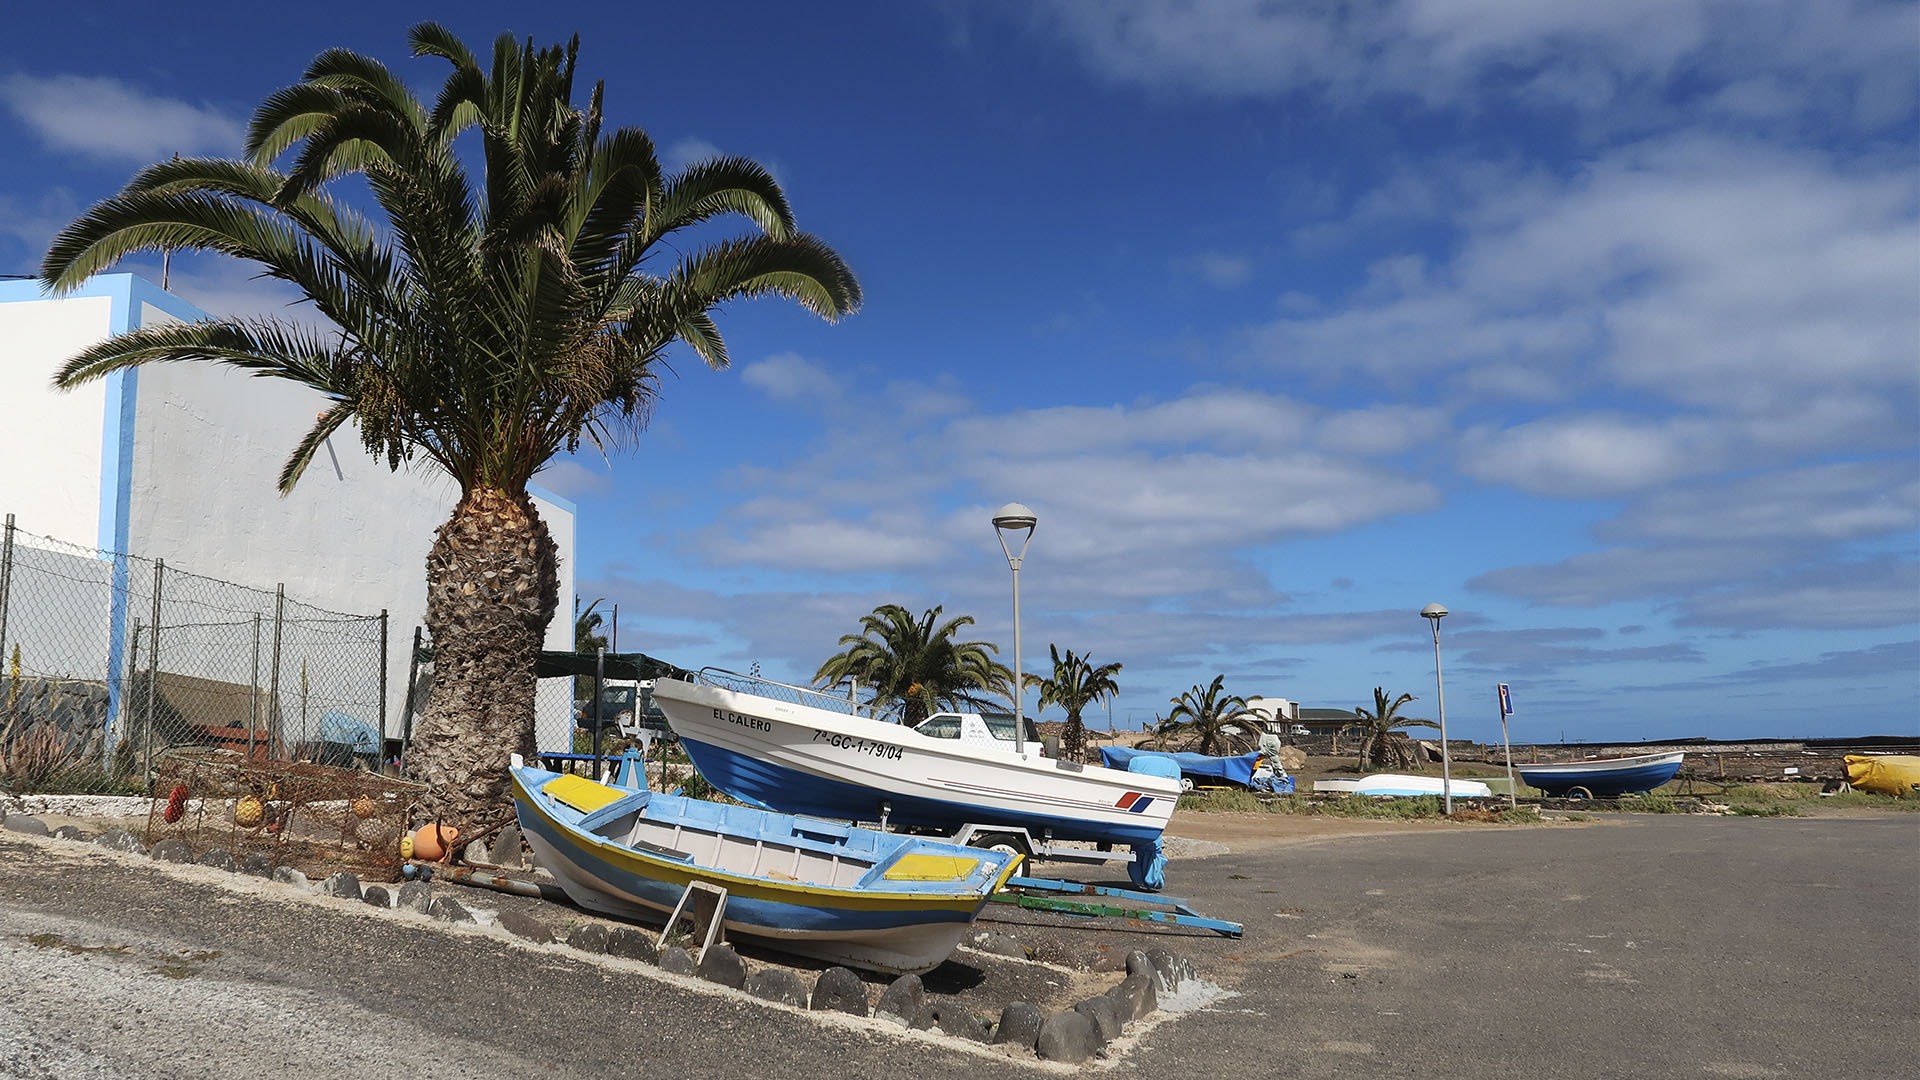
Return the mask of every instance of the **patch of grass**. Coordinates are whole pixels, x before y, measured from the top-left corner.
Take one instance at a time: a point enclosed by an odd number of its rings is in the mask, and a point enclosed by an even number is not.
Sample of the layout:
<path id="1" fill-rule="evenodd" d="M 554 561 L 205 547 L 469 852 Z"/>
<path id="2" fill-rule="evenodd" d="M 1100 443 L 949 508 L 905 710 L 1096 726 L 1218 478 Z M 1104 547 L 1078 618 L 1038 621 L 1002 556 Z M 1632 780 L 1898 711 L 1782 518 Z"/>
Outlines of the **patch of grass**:
<path id="1" fill-rule="evenodd" d="M 1669 796 L 1654 791 L 1636 799 L 1621 799 L 1620 808 L 1632 812 L 1663 814 L 1669 814 L 1689 812 L 1690 808 L 1679 805 Z"/>
<path id="2" fill-rule="evenodd" d="M 1269 813 L 1380 820 L 1424 820 L 1445 818 L 1443 800 L 1438 795 L 1403 798 L 1350 795 L 1339 798 L 1310 798 L 1302 793 L 1262 798 L 1251 792 L 1234 790 L 1212 790 L 1182 795 L 1179 805 L 1184 810 L 1221 813 Z M 1543 820 L 1530 808 L 1507 808 L 1483 810 L 1469 806 L 1456 812 L 1455 820 L 1532 824 Z"/>
<path id="3" fill-rule="evenodd" d="M 1731 812 L 1734 816 L 1753 817 L 1797 817 L 1806 816 L 1800 807 L 1787 803 L 1778 803 L 1774 805 L 1732 805 Z"/>
<path id="4" fill-rule="evenodd" d="M 1593 818 L 1589 815 L 1578 813 L 1568 813 L 1561 819 L 1567 822 L 1582 823 L 1592 822 Z"/>

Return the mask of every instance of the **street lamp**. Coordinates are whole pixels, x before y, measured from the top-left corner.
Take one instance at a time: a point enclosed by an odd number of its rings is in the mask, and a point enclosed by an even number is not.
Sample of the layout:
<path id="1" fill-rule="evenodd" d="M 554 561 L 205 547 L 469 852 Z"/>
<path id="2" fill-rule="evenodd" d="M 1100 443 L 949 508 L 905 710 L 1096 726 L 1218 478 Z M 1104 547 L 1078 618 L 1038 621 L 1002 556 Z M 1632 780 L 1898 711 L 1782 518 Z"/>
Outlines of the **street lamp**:
<path id="1" fill-rule="evenodd" d="M 1450 613 L 1439 603 L 1431 603 L 1422 610 L 1421 615 L 1431 622 L 1434 643 L 1439 722 L 1443 761 L 1443 799 L 1445 813 L 1450 816 L 1453 811 L 1450 782 L 1450 752 L 1447 741 L 1444 707 L 1444 692 L 1439 639 L 1439 621 Z"/>
<path id="2" fill-rule="evenodd" d="M 1011 502 L 998 509 L 992 520 L 1012 573 L 1014 640 L 1014 676 L 1015 734 L 1016 752 L 1024 757 L 1024 731 L 1019 588 L 1019 570 L 1038 520 L 1034 512 L 1023 504 Z M 1024 535 L 1018 555 L 1009 547 L 1006 533 L 1024 529 Z"/>

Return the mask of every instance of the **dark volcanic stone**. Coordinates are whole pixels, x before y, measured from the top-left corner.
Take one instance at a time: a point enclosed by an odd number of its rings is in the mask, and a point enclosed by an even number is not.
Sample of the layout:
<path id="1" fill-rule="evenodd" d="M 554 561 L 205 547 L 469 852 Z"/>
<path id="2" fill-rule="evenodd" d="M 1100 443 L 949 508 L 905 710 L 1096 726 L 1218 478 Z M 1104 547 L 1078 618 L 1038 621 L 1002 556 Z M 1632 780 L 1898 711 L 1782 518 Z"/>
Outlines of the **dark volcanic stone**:
<path id="1" fill-rule="evenodd" d="M 145 853 L 146 848 L 139 838 L 124 828 L 115 827 L 109 829 L 96 839 L 95 843 L 111 850 L 139 853 Z"/>
<path id="2" fill-rule="evenodd" d="M 606 953 L 608 944 L 609 932 L 607 927 L 598 923 L 582 923 L 573 927 L 567 936 L 567 944 L 572 948 L 591 953 Z"/>
<path id="3" fill-rule="evenodd" d="M 521 912 L 509 910 L 501 913 L 497 920 L 499 926 L 518 937 L 543 944 L 555 942 L 556 938 L 554 931 L 545 923 Z"/>
<path id="4" fill-rule="evenodd" d="M 1074 1010 L 1085 1015 L 1095 1023 L 1101 1043 L 1109 1042 L 1122 1035 L 1125 1019 L 1121 1012 L 1121 1005 L 1112 998 L 1103 995 L 1082 1001 L 1074 1006 Z"/>
<path id="5" fill-rule="evenodd" d="M 36 817 L 22 814 L 7 816 L 0 824 L 6 830 L 34 836 L 49 836 L 52 832 L 45 823 Z"/>
<path id="6" fill-rule="evenodd" d="M 806 1008 L 808 1004 L 808 993 L 805 985 L 798 975 L 783 968 L 765 968 L 754 972 L 745 979 L 744 988 L 747 993 L 761 999 L 778 1002 L 800 1008 Z"/>
<path id="7" fill-rule="evenodd" d="M 310 882 L 302 872 L 289 866 L 283 866 L 274 867 L 271 877 L 273 881 L 289 885 L 304 891 L 310 888 Z"/>
<path id="8" fill-rule="evenodd" d="M 493 860 L 496 864 L 513 869 L 522 868 L 522 836 L 518 826 L 510 824 L 504 827 L 497 833 L 491 848 Z"/>
<path id="9" fill-rule="evenodd" d="M 606 934 L 604 950 L 609 955 L 651 963 L 659 962 L 661 957 L 653 937 L 649 934 L 632 927 L 621 926 L 609 929 Z"/>
<path id="10" fill-rule="evenodd" d="M 369 905 L 384 909 L 392 907 L 392 898 L 388 890 L 384 886 L 375 885 L 366 887 L 363 893 L 361 899 Z"/>
<path id="11" fill-rule="evenodd" d="M 456 900 L 447 896 L 433 897 L 426 912 L 433 918 L 450 922 L 472 923 L 476 921 L 470 912 Z"/>
<path id="12" fill-rule="evenodd" d="M 1084 1062 L 1093 1057 L 1102 1044 L 1093 1020 L 1081 1012 L 1071 1010 L 1051 1015 L 1043 1024 L 1036 1041 L 1036 1053 L 1043 1059 L 1072 1063 Z"/>
<path id="13" fill-rule="evenodd" d="M 323 886 L 323 892 L 327 895 L 347 899 L 361 899 L 363 890 L 361 883 L 355 875 L 349 872 L 342 871 L 327 878 Z"/>
<path id="14" fill-rule="evenodd" d="M 987 1042 L 990 1034 L 989 1024 L 957 1004 L 949 1002 L 933 1005 L 930 1010 L 933 1015 L 934 1028 L 949 1035 L 977 1042 Z"/>
<path id="15" fill-rule="evenodd" d="M 1017 959 L 1028 959 L 1028 952 L 1019 940 L 1011 935 L 989 931 L 985 931 L 973 935 L 972 948 L 985 953 Z"/>
<path id="16" fill-rule="evenodd" d="M 270 877 L 273 871 L 273 865 L 270 859 L 260 853 L 249 853 L 241 858 L 237 866 L 239 872 L 248 875 L 260 877 Z"/>
<path id="17" fill-rule="evenodd" d="M 153 846 L 149 853 L 155 860 L 179 863 L 191 863 L 194 859 L 191 848 L 182 840 L 175 838 L 169 838 L 161 841 Z"/>
<path id="18" fill-rule="evenodd" d="M 64 825 L 52 831 L 52 836 L 59 839 L 83 842 L 89 841 L 91 837 L 77 826 L 69 825 Z"/>
<path id="19" fill-rule="evenodd" d="M 1124 969 L 1129 976 L 1142 974 L 1150 976 L 1154 974 L 1154 968 L 1151 961 L 1146 952 L 1139 950 L 1133 950 L 1125 954 Z"/>
<path id="20" fill-rule="evenodd" d="M 1147 955 L 1160 981 L 1159 990 L 1170 992 L 1178 989 L 1181 979 L 1180 960 L 1172 954 L 1163 950 L 1149 950 Z"/>
<path id="21" fill-rule="evenodd" d="M 1154 988 L 1155 978 L 1141 974 L 1128 975 L 1122 983 L 1108 990 L 1105 996 L 1114 999 L 1121 1012 L 1121 1019 L 1125 1021 L 1138 1020 L 1150 1014 L 1158 1008 L 1157 994 Z"/>
<path id="22" fill-rule="evenodd" d="M 430 911 L 433 896 L 431 888 L 428 884 L 418 881 L 407 881 L 400 885 L 397 895 L 397 906 L 425 913 Z"/>
<path id="23" fill-rule="evenodd" d="M 691 956 L 683 947 L 671 946 L 659 952 L 659 968 L 670 973 L 692 976 L 695 972 L 695 966 Z"/>
<path id="24" fill-rule="evenodd" d="M 231 853 L 223 848 L 215 847 L 202 854 L 197 861 L 199 865 L 229 872 L 233 872 L 236 868 L 236 863 Z"/>
<path id="25" fill-rule="evenodd" d="M 740 990 L 746 982 L 747 974 L 745 962 L 731 946 L 724 944 L 716 944 L 703 949 L 696 972 L 703 980 Z"/>
<path id="26" fill-rule="evenodd" d="M 875 1015 L 904 1026 L 912 1027 L 926 1009 L 926 994 L 920 976 L 909 974 L 900 976 L 883 991 L 875 1008 Z"/>
<path id="27" fill-rule="evenodd" d="M 850 969 L 836 966 L 823 971 L 817 979 L 810 1001 L 810 1008 L 822 1011 L 838 1011 L 861 1017 L 869 1016 L 870 1006 L 868 992 L 864 981 Z"/>
<path id="28" fill-rule="evenodd" d="M 1045 1018 L 1034 1005 L 1024 1002 L 1012 1002 L 1004 1007 L 991 1041 L 995 1044 L 1008 1044 L 1031 1050 L 1036 1045 Z"/>

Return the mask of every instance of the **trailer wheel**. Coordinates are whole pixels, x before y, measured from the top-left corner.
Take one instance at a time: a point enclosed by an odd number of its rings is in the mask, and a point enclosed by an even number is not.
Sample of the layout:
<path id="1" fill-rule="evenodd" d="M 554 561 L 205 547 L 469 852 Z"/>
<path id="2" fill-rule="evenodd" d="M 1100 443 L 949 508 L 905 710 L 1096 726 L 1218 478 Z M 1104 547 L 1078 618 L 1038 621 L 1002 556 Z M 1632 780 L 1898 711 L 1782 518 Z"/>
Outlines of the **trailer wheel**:
<path id="1" fill-rule="evenodd" d="M 1183 775 L 1180 780 L 1180 788 L 1183 793 L 1189 793 L 1195 790 L 1195 781 L 1190 777 Z"/>
<path id="2" fill-rule="evenodd" d="M 1593 798 L 1591 791 L 1587 788 L 1583 786 L 1573 786 L 1568 789 L 1566 793 L 1566 797 L 1572 799 L 1589 799 Z"/>
<path id="3" fill-rule="evenodd" d="M 1005 833 L 988 833 L 977 836 L 970 841 L 970 846 L 1008 854 L 1019 854 L 1030 858 L 1032 854 L 1026 842 L 1017 834 Z"/>

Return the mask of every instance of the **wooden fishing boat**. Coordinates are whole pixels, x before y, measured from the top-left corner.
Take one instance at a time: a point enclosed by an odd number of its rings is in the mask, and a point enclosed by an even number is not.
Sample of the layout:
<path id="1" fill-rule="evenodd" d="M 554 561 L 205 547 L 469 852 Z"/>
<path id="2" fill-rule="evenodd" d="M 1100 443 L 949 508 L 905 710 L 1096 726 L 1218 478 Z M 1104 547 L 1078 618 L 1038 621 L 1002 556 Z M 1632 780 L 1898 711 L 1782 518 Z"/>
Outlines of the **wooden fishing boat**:
<path id="1" fill-rule="evenodd" d="M 621 918 L 660 921 L 672 913 L 694 881 L 727 890 L 722 922 L 727 932 L 794 954 L 890 973 L 922 973 L 944 962 L 988 900 L 1014 872 L 1022 856 L 760 810 L 602 784 L 584 777 L 519 766 L 511 771 L 519 823 L 538 858 L 572 900 L 588 910 Z"/>
<path id="2" fill-rule="evenodd" d="M 964 730 L 988 731 L 975 715 L 940 714 L 913 728 L 860 715 L 854 703 L 806 689 L 726 673 L 702 672 L 700 682 L 658 679 L 653 694 L 692 760 L 710 783 L 737 799 L 787 812 L 858 821 L 884 821 L 953 832 L 969 824 L 1024 828 L 1031 836 L 1141 847 L 1158 842 L 1180 795 L 1179 779 L 1043 757 L 1034 743 L 1017 753 L 1011 731 L 967 739 Z M 976 721 L 942 725 L 943 720 Z"/>
<path id="3" fill-rule="evenodd" d="M 1594 796 L 1613 796 L 1650 791 L 1670 781 L 1677 773 L 1683 762 L 1683 751 L 1615 758 L 1591 759 L 1573 762 L 1516 764 L 1514 768 L 1525 782 L 1551 796 L 1579 795 Z"/>

